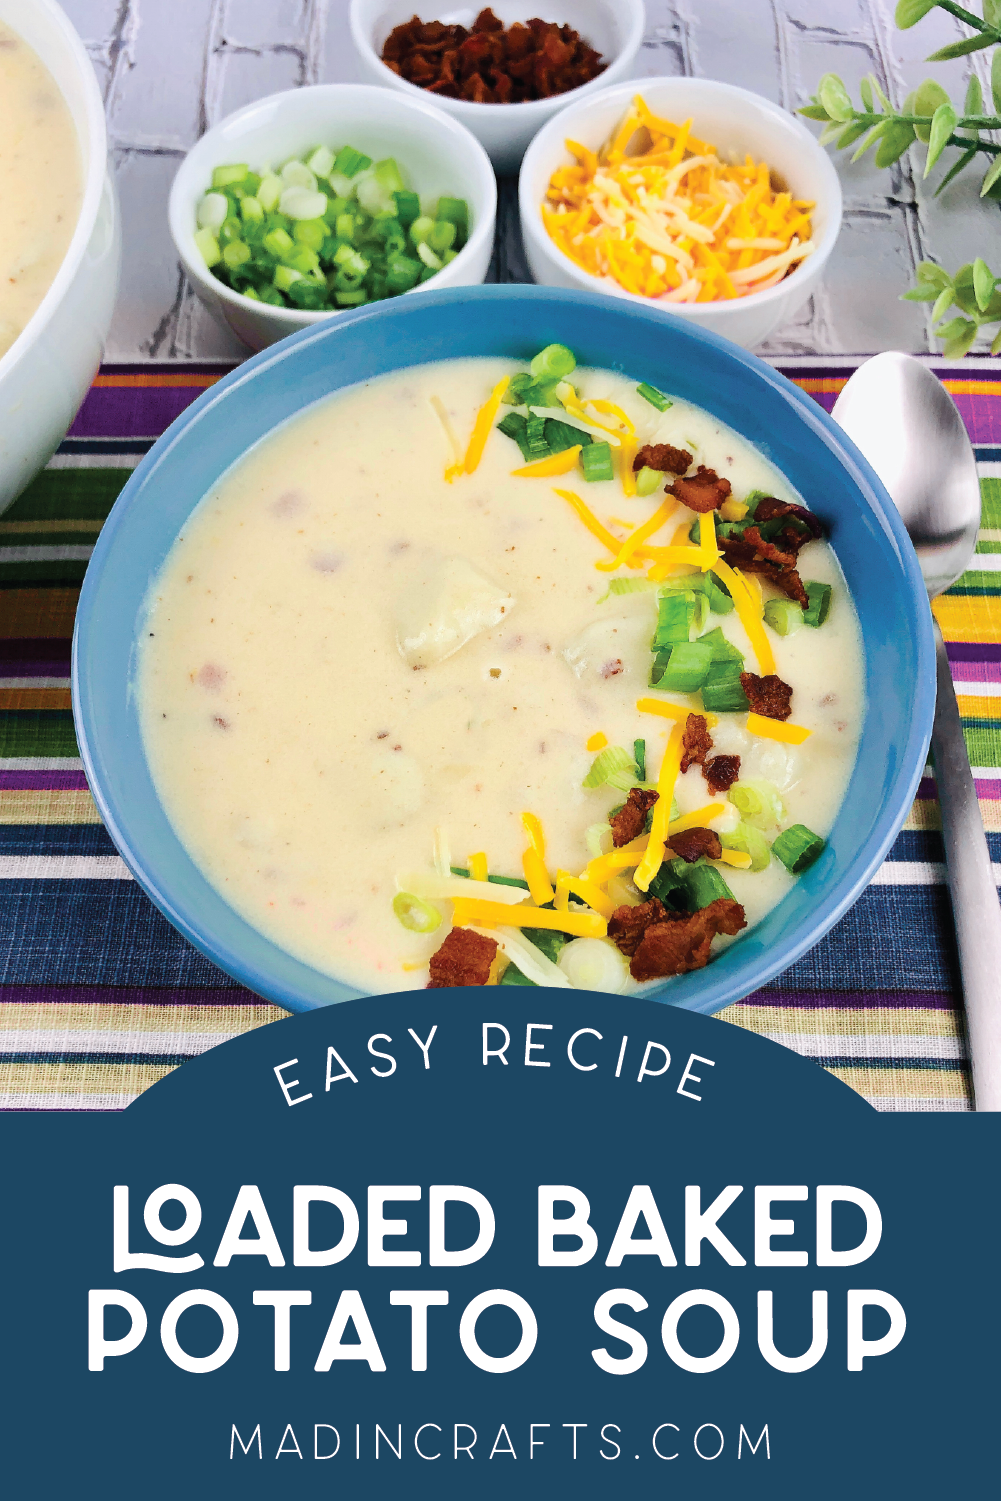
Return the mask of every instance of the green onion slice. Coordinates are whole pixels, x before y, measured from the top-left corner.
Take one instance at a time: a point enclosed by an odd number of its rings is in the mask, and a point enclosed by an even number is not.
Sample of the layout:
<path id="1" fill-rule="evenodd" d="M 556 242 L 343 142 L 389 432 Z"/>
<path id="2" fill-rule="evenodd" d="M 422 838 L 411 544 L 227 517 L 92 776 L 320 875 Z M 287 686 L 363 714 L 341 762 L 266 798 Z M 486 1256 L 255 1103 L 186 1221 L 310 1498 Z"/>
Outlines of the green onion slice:
<path id="1" fill-rule="evenodd" d="M 804 623 L 804 613 L 801 607 L 792 600 L 772 598 L 766 604 L 764 610 L 764 620 L 778 635 L 787 636 L 796 632 Z"/>
<path id="2" fill-rule="evenodd" d="M 645 382 L 637 386 L 637 393 L 661 412 L 665 411 L 673 405 L 672 400 L 656 388 Z"/>
<path id="3" fill-rule="evenodd" d="M 802 824 L 795 824 L 779 834 L 772 844 L 772 852 L 787 868 L 793 874 L 798 874 L 814 863 L 824 849 L 826 841 Z"/>
<path id="4" fill-rule="evenodd" d="M 771 850 L 763 834 L 751 824 L 741 821 L 731 833 L 719 835 L 722 847 L 726 849 L 735 850 L 748 854 L 751 859 L 750 871 L 759 872 L 770 864 Z"/>
<path id="5" fill-rule="evenodd" d="M 581 785 L 586 788 L 596 788 L 608 782 L 611 776 L 632 769 L 635 763 L 623 747 L 614 745 L 603 748 L 596 756 L 589 771 Z"/>
<path id="6" fill-rule="evenodd" d="M 771 782 L 764 779 L 749 779 L 736 782 L 729 789 L 728 796 L 730 801 L 737 809 L 744 821 L 760 829 L 771 828 L 783 821 L 786 815 L 785 805 L 777 787 Z"/>
<path id="7" fill-rule="evenodd" d="M 489 883 L 518 888 L 527 891 L 529 890 L 528 883 L 523 879 L 491 874 L 486 877 Z M 450 870 L 453 875 L 468 879 L 470 878 L 468 868 L 464 867 L 450 866 Z"/>
<path id="8" fill-rule="evenodd" d="M 638 781 L 642 783 L 646 781 L 646 743 L 645 739 L 638 739 L 634 741 L 634 759 Z"/>
<path id="9" fill-rule="evenodd" d="M 644 465 L 637 473 L 635 479 L 636 495 L 645 499 L 659 489 L 664 479 L 663 474 L 659 471 Z"/>
<path id="10" fill-rule="evenodd" d="M 804 613 L 805 624 L 815 627 L 821 626 L 827 619 L 830 609 L 832 594 L 832 589 L 830 585 L 816 582 L 806 582 L 805 586 L 809 602 L 808 606 Z"/>
<path id="11" fill-rule="evenodd" d="M 428 903 L 410 893 L 400 891 L 394 896 L 392 906 L 395 915 L 404 928 L 414 932 L 427 933 L 435 931 L 440 925 L 442 920 L 441 913 Z"/>
<path id="12" fill-rule="evenodd" d="M 658 684 L 661 690 L 666 692 L 693 693 L 699 690 L 705 681 L 712 664 L 712 648 L 699 641 L 693 642 L 680 642 L 672 648 L 670 657 Z"/>
<path id="13" fill-rule="evenodd" d="M 610 445 L 606 442 L 594 442 L 582 448 L 580 458 L 584 479 L 589 482 L 613 480 L 613 472 Z"/>
<path id="14" fill-rule="evenodd" d="M 576 359 L 572 351 L 563 345 L 554 343 L 547 346 L 534 357 L 530 365 L 531 375 L 538 380 L 562 379 L 572 373 L 576 367 Z"/>

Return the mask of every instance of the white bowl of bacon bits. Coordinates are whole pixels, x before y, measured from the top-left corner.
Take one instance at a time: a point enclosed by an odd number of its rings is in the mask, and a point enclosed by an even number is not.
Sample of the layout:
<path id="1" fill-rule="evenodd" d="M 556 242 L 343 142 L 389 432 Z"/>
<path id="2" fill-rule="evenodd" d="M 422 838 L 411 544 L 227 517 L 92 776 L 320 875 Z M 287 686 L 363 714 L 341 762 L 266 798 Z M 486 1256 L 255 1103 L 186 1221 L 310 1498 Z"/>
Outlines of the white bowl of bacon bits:
<path id="1" fill-rule="evenodd" d="M 350 23 L 355 46 L 367 80 L 414 95 L 419 93 L 463 123 L 485 147 L 498 173 L 515 172 L 532 137 L 566 103 L 588 96 L 631 75 L 642 40 L 646 16 L 642 0 L 546 0 L 534 6 L 521 0 L 495 0 L 493 7 L 459 6 L 436 7 L 420 0 L 351 0 Z"/>
<path id="2" fill-rule="evenodd" d="M 755 347 L 806 303 L 816 289 L 840 230 L 842 206 L 839 178 L 828 156 L 800 121 L 768 100 L 741 88 L 709 80 L 680 77 L 625 82 L 567 106 L 541 129 L 526 153 L 519 181 L 520 216 L 527 258 L 535 280 L 546 285 L 606 292 L 686 318 L 745 347 Z"/>

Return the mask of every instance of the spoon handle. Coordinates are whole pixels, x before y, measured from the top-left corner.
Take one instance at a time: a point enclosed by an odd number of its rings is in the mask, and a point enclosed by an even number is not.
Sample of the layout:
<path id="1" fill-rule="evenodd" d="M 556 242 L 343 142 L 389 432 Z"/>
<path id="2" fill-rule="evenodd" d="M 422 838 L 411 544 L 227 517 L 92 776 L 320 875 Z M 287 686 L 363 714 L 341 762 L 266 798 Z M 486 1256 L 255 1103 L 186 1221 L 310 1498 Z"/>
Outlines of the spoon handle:
<path id="1" fill-rule="evenodd" d="M 976 1111 L 1001 1111 L 1001 909 L 964 738 L 944 640 L 936 621 L 937 695 L 932 741 L 947 868 L 964 994 Z"/>

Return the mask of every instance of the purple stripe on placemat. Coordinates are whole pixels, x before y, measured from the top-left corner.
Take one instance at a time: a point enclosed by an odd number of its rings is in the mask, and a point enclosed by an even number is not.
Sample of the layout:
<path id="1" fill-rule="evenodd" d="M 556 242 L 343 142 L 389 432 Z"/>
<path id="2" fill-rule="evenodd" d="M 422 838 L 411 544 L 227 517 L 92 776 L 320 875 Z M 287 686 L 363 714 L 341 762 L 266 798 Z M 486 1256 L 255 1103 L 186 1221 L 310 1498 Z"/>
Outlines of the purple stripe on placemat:
<path id="1" fill-rule="evenodd" d="M 957 661 L 953 660 L 952 667 L 952 676 L 956 682 L 965 683 L 988 682 L 1001 682 L 1001 662 L 983 662 Z"/>
<path id="2" fill-rule="evenodd" d="M 262 1005 L 267 1004 L 262 997 L 236 985 L 207 988 L 186 987 L 176 989 L 132 986 L 96 985 L 32 985 L 0 984 L 0 1003 L 23 1004 L 38 1003 L 62 1005 L 86 1005 L 101 1004 L 163 1006 L 207 1006 Z"/>
<path id="3" fill-rule="evenodd" d="M 1001 644 L 987 643 L 947 642 L 947 654 L 950 662 L 965 663 L 988 663 L 1001 662 Z"/>
<path id="4" fill-rule="evenodd" d="M 71 655 L 71 637 L 27 638 L 0 638 L 0 659 L 4 664 L 4 676 L 27 675 L 29 673 L 15 673 L 14 667 L 23 668 L 29 661 L 41 663 L 44 668 L 58 662 L 62 667 L 69 663 Z"/>
<path id="5" fill-rule="evenodd" d="M 943 1011 L 955 1011 L 960 1009 L 959 998 L 944 992 L 875 991 L 871 992 L 840 992 L 832 991 L 814 992 L 763 988 L 735 1005 L 769 1006 L 794 1009 L 895 1009 L 910 1008 Z M 0 986 L 0 997 L 4 990 Z"/>
<path id="6" fill-rule="evenodd" d="M 12 659 L 0 657 L 0 685 L 4 679 L 17 678 L 47 678 L 60 679 L 68 687 L 70 683 L 69 664 L 66 659 L 46 661 Z"/>
<path id="7" fill-rule="evenodd" d="M 8 771 L 0 770 L 0 790 L 87 790 L 86 778 L 82 771 Z"/>
<path id="8" fill-rule="evenodd" d="M 207 387 L 203 380 L 191 385 L 94 386 L 90 389 L 69 431 L 69 438 L 157 438 Z M 187 376 L 220 378 L 235 367 L 232 363 L 213 365 L 186 365 L 172 362 L 168 365 L 118 366 L 102 366 L 101 377 L 130 376 L 177 378 Z"/>
<path id="9" fill-rule="evenodd" d="M 1001 800 L 1001 781 L 975 777 L 975 788 L 978 799 L 992 801 Z M 931 778 L 921 778 L 916 795 L 917 800 L 937 800 L 938 795 L 935 781 Z"/>

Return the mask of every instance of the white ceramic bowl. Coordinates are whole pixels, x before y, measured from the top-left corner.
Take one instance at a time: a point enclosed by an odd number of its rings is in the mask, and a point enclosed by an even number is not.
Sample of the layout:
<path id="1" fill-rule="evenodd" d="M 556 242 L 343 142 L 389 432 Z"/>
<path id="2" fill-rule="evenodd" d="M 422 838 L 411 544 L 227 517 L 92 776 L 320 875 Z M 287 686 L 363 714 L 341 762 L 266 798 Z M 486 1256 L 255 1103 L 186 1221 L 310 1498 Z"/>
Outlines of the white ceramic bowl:
<path id="1" fill-rule="evenodd" d="M 765 98 L 728 84 L 687 77 L 648 79 L 620 85 L 567 107 L 539 132 L 525 156 L 519 182 L 519 205 L 526 256 L 536 281 L 545 285 L 601 291 L 662 310 L 665 317 L 683 317 L 744 347 L 753 349 L 806 302 L 818 285 L 840 229 L 842 210 L 840 181 L 829 157 L 799 120 Z M 580 269 L 556 247 L 544 227 L 540 208 L 553 171 L 574 161 L 564 145 L 567 137 L 595 150 L 604 144 L 638 92 L 657 116 L 679 122 L 692 117 L 694 136 L 709 140 L 725 158 L 742 159 L 746 151 L 765 163 L 800 198 L 815 200 L 812 235 L 817 249 L 790 275 L 772 288 L 737 299 L 691 304 L 666 304 L 641 297 Z"/>
<path id="2" fill-rule="evenodd" d="M 107 143 L 103 105 L 92 65 L 75 30 L 55 0 L 0 0 L 0 20 L 21 36 L 47 66 L 67 104 L 80 142 L 83 184 L 81 212 L 67 253 L 52 283 L 29 322 L 0 361 L 0 512 L 9 505 L 46 463 L 66 433 L 98 367 L 111 320 L 120 267 L 120 240 L 117 202 L 107 167 Z"/>
<path id="3" fill-rule="evenodd" d="M 364 72 L 374 82 L 404 92 L 408 97 L 429 98 L 470 129 L 485 147 L 498 173 L 515 173 L 530 141 L 543 124 L 570 102 L 592 97 L 599 91 L 631 75 L 642 40 L 646 18 L 642 0 L 548 0 L 536 5 L 519 0 L 498 0 L 491 8 L 505 26 L 534 17 L 570 25 L 608 61 L 605 71 L 589 83 L 554 98 L 510 105 L 474 103 L 431 94 L 399 77 L 381 61 L 381 52 L 389 32 L 418 12 L 422 19 L 471 26 L 482 5 L 447 5 L 444 9 L 420 0 L 351 0 L 350 21 L 353 40 Z"/>
<path id="4" fill-rule="evenodd" d="M 496 182 L 486 153 L 471 134 L 425 99 L 397 98 L 369 85 L 313 85 L 272 95 L 240 109 L 205 134 L 184 159 L 173 182 L 169 203 L 169 227 L 182 264 L 200 300 L 252 348 L 260 349 L 296 331 L 337 314 L 275 307 L 241 296 L 211 274 L 194 242 L 197 206 L 217 165 L 246 162 L 255 170 L 264 164 L 276 164 L 322 142 L 333 148 L 349 143 L 377 159 L 395 157 L 409 185 L 421 196 L 447 195 L 466 199 L 470 212 L 470 236 L 460 253 L 432 279 L 403 295 L 417 295 L 426 287 L 440 288 L 482 283 L 491 259 L 496 208 Z"/>

